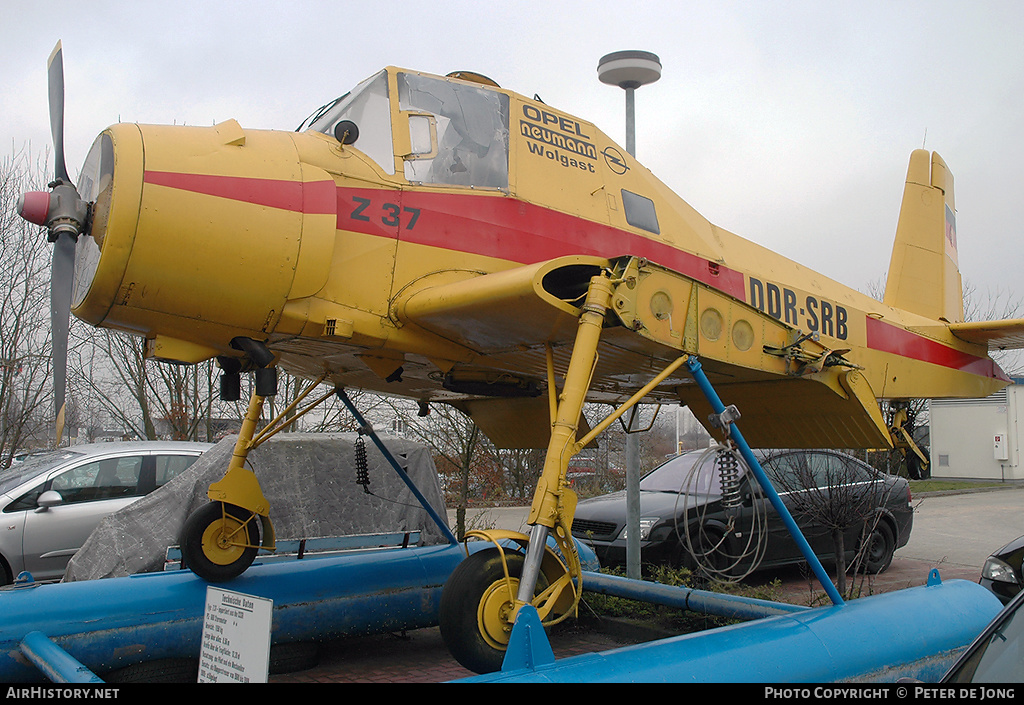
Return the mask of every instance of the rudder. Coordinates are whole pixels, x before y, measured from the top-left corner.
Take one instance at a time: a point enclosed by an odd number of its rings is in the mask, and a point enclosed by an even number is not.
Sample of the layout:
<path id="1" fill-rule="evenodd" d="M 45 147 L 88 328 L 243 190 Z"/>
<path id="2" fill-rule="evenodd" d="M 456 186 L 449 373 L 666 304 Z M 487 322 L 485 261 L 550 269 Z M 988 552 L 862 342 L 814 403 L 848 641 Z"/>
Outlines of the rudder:
<path id="1" fill-rule="evenodd" d="M 953 176 L 939 154 L 920 149 L 911 155 L 883 301 L 887 305 L 937 320 L 953 323 L 963 321 L 963 302 L 962 283 L 958 267 L 953 186 Z"/>

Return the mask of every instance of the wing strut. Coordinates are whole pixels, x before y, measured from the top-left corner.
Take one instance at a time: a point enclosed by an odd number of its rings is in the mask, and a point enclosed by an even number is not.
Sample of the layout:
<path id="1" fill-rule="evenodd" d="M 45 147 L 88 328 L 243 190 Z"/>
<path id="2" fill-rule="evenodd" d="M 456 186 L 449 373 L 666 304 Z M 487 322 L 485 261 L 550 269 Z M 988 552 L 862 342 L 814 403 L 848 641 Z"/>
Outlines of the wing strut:
<path id="1" fill-rule="evenodd" d="M 578 422 L 597 362 L 599 341 L 617 283 L 607 271 L 591 278 L 561 392 L 555 390 L 552 357 L 548 350 L 549 403 L 552 415 L 550 440 L 528 519 L 531 528 L 529 537 L 472 532 L 496 543 L 496 561 L 490 569 L 482 558 L 462 562 L 447 583 L 441 609 L 441 630 L 450 651 L 463 665 L 480 673 L 499 669 L 503 657 L 512 669 L 522 659 L 516 656 L 536 650 L 537 623 L 553 624 L 576 608 L 582 588 L 582 568 L 571 533 L 577 498 L 565 481 L 570 459 L 584 446 L 684 364 L 706 398 L 730 444 L 736 446 L 772 505 L 776 509 L 831 601 L 838 606 L 844 602 L 736 425 L 739 411 L 724 406 L 695 356 L 683 354 L 583 438 L 577 440 Z M 550 573 L 548 538 L 552 538 L 566 560 L 565 575 L 557 578 Z M 526 547 L 525 554 L 516 558 L 519 574 L 513 575 L 511 561 L 496 539 L 509 538 Z M 566 583 L 575 583 L 571 604 L 554 590 L 564 591 Z M 545 622 L 555 601 L 563 612 L 559 618 Z M 464 620 L 465 613 L 475 614 L 475 619 Z"/>

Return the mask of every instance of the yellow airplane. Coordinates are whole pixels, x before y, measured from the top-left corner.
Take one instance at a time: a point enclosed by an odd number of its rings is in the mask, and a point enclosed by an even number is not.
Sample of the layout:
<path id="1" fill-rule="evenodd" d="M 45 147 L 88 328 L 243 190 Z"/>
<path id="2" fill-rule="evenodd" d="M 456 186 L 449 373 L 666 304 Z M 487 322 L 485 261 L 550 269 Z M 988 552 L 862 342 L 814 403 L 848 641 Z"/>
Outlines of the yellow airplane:
<path id="1" fill-rule="evenodd" d="M 530 533 L 476 532 L 484 540 L 512 539 L 526 554 L 495 549 L 448 584 L 441 626 L 467 644 L 455 656 L 475 665 L 503 652 L 517 610 L 532 603 L 546 624 L 564 618 L 577 607 L 580 566 L 570 533 L 576 499 L 565 480 L 569 459 L 636 402 L 687 404 L 702 418 L 713 410 L 693 376 L 695 359 L 721 398 L 741 411 L 745 437 L 752 447 L 886 448 L 904 442 L 901 426 L 887 426 L 877 400 L 987 396 L 1010 381 L 989 356 L 989 349 L 1023 346 L 1024 320 L 964 323 L 951 172 L 939 155 L 917 149 L 912 154 L 882 303 L 711 224 L 593 124 L 465 71 L 442 77 L 389 66 L 315 112 L 296 132 L 247 130 L 232 119 L 210 127 L 115 124 L 98 135 L 75 186 L 63 165 L 63 57 L 59 42 L 49 60 L 51 119 L 58 173 L 50 191 L 25 194 L 19 206 L 24 218 L 46 227 L 55 245 L 53 283 L 58 418 L 63 410 L 67 309 L 89 323 L 145 337 L 150 358 L 178 363 L 220 362 L 224 396 L 237 399 L 241 372 L 255 372 L 255 387 L 226 476 L 209 487 L 210 504 L 191 517 L 181 537 L 187 563 L 206 580 L 227 580 L 247 569 L 260 545 L 275 546 L 268 504 L 244 459 L 251 448 L 280 427 L 279 419 L 257 434 L 264 398 L 274 393 L 278 367 L 333 390 L 304 407 L 302 414 L 345 386 L 455 406 L 468 413 L 498 447 L 547 447 L 547 457 L 529 515 Z M 584 402 L 609 402 L 616 411 L 591 430 L 580 418 Z M 552 536 L 562 557 L 545 545 Z"/>

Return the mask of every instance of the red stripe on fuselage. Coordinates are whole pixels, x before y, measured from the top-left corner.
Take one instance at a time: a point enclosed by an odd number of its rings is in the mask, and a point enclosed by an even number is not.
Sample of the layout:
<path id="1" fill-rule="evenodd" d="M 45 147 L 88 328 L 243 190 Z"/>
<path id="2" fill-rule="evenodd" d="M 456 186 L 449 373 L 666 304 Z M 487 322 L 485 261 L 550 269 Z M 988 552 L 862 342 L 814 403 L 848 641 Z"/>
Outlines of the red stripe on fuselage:
<path id="1" fill-rule="evenodd" d="M 422 245 L 480 255 L 526 265 L 568 255 L 590 255 L 609 258 L 625 255 L 639 256 L 690 277 L 745 302 L 744 274 L 643 236 L 509 197 L 472 194 L 458 194 L 338 187 L 331 181 L 308 182 L 146 171 L 145 183 L 309 214 L 337 214 L 337 228 Z M 874 318 L 866 318 L 867 348 L 1009 382 L 1007 376 L 990 358 L 971 355 Z"/>
<path id="2" fill-rule="evenodd" d="M 868 348 L 965 372 L 983 377 L 1011 381 L 994 361 L 957 350 L 899 327 L 868 316 L 866 320 L 866 342 Z"/>
<path id="3" fill-rule="evenodd" d="M 145 171 L 144 183 L 157 185 L 259 205 L 280 209 L 310 214 L 333 214 L 335 203 L 335 185 L 333 181 L 327 180 L 306 183 L 298 181 L 176 173 L 172 172 Z"/>
<path id="4" fill-rule="evenodd" d="M 331 181 L 308 182 L 149 171 L 143 177 L 146 183 L 275 208 L 313 214 L 334 213 L 336 206 L 338 228 L 383 237 L 400 238 L 405 242 L 481 255 L 526 265 L 568 255 L 591 255 L 608 258 L 626 255 L 640 256 L 743 300 L 745 295 L 743 274 L 646 237 L 508 197 L 471 194 L 455 194 L 335 187 Z"/>
<path id="5" fill-rule="evenodd" d="M 508 197 L 417 192 L 400 192 L 338 187 L 338 228 L 379 236 L 400 237 L 401 241 L 495 258 L 520 264 L 530 264 L 570 255 L 589 255 L 610 258 L 626 255 L 639 256 L 697 280 L 744 301 L 744 279 L 741 273 L 650 238 Z M 395 222 L 395 216 L 400 224 L 399 228 L 384 226 Z"/>

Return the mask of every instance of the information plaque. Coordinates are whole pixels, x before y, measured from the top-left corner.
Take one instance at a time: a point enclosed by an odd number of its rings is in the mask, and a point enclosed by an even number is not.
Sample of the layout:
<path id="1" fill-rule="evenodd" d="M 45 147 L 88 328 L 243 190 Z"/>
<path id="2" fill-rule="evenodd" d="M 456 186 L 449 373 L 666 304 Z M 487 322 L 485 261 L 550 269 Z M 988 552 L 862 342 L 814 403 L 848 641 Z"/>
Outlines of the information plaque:
<path id="1" fill-rule="evenodd" d="M 203 626 L 198 683 L 266 683 L 268 678 L 273 601 L 267 599 L 216 588 L 208 586 Z"/>

